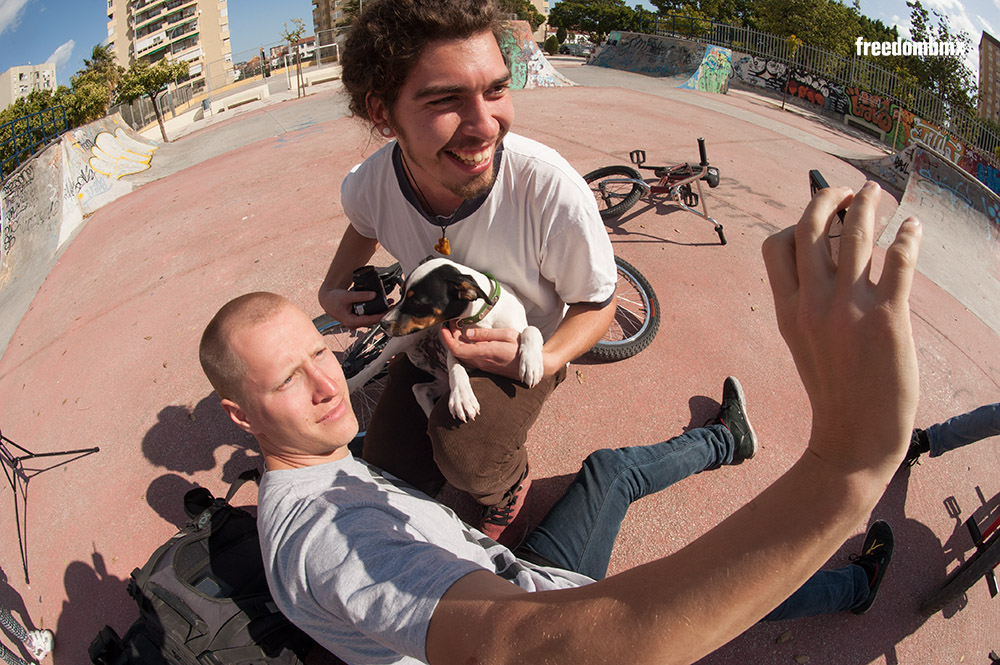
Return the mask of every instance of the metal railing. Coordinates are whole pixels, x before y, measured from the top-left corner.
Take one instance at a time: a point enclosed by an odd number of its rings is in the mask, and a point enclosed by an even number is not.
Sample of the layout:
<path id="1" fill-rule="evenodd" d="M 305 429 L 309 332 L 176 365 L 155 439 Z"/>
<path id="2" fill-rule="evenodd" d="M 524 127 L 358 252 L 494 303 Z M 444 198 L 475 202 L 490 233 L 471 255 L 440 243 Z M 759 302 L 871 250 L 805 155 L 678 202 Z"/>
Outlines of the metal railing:
<path id="1" fill-rule="evenodd" d="M 996 151 L 1000 143 L 1000 136 L 990 130 L 974 115 L 959 109 L 951 108 L 945 100 L 931 92 L 907 82 L 895 73 L 857 56 L 847 57 L 812 45 L 801 44 L 793 55 L 789 41 L 782 37 L 751 28 L 732 25 L 694 17 L 670 14 L 657 17 L 655 35 L 674 36 L 725 47 L 752 56 L 778 61 L 789 67 L 816 75 L 848 87 L 854 87 L 885 98 L 900 108 L 938 126 L 997 163 Z"/>
<path id="2" fill-rule="evenodd" d="M 64 106 L 55 106 L 19 118 L 0 126 L 0 182 L 36 153 L 38 149 L 47 145 L 69 129 Z"/>

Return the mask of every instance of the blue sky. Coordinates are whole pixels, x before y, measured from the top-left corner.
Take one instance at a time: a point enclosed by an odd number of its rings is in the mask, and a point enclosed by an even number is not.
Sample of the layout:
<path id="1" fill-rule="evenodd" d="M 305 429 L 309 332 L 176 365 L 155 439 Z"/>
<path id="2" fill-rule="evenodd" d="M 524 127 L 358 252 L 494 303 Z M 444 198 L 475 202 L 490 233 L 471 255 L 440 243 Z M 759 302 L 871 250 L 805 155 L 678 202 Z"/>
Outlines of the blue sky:
<path id="1" fill-rule="evenodd" d="M 89 57 L 94 46 L 107 40 L 107 0 L 0 0 L 0 73 L 13 66 L 42 63 L 50 60 L 56 63 L 57 83 L 69 86 L 71 76 L 83 67 L 83 59 Z M 232 51 L 235 59 L 249 59 L 240 57 L 242 52 L 281 41 L 282 23 L 298 17 L 303 20 L 308 34 L 312 32 L 312 0 L 228 0 Z"/>
<path id="2" fill-rule="evenodd" d="M 55 61 L 58 84 L 68 84 L 71 76 L 83 66 L 83 59 L 89 56 L 93 46 L 105 42 L 107 34 L 106 0 L 0 0 L 0 73 L 12 66 Z M 312 28 L 312 0 L 228 0 L 233 59 L 245 59 L 243 52 L 280 41 L 282 23 L 298 17 L 304 21 L 309 32 Z M 923 4 L 949 17 L 952 27 L 967 31 L 977 47 L 983 29 L 1000 38 L 1000 0 L 925 0 Z M 862 12 L 889 24 L 898 24 L 903 34 L 908 34 L 909 11 L 904 0 L 860 0 Z M 973 69 L 978 71 L 978 62 L 972 62 Z M 651 8 L 648 2 L 642 1 L 644 7 Z"/>

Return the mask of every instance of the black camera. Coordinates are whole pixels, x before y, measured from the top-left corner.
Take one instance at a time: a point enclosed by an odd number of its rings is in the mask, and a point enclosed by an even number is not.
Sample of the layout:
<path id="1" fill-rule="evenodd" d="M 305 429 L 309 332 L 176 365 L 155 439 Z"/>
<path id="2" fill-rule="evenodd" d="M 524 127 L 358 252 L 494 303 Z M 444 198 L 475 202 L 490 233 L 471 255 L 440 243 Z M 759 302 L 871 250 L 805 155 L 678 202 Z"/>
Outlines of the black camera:
<path id="1" fill-rule="evenodd" d="M 351 291 L 368 291 L 375 292 L 376 296 L 371 300 L 353 304 L 353 311 L 356 316 L 365 316 L 384 313 L 389 307 L 383 283 L 376 269 L 371 265 L 366 265 L 354 270 Z"/>

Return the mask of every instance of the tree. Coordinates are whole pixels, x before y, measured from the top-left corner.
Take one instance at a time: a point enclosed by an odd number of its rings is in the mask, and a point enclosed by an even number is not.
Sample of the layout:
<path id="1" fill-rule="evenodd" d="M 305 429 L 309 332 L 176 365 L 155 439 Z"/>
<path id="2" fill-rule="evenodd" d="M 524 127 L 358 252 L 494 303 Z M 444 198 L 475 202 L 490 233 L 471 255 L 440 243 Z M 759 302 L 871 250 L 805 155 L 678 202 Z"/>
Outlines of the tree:
<path id="1" fill-rule="evenodd" d="M 350 0 L 341 6 L 342 15 L 340 19 L 335 23 L 334 28 L 339 31 L 347 28 L 351 25 L 360 13 L 360 5 L 359 0 Z"/>
<path id="2" fill-rule="evenodd" d="M 628 30 L 635 20 L 634 10 L 625 5 L 624 0 L 563 0 L 549 11 L 549 24 L 554 27 L 563 27 L 570 30 L 589 32 L 591 41 L 598 43 L 602 42 L 608 33 L 614 30 Z"/>
<path id="3" fill-rule="evenodd" d="M 78 71 L 71 79 L 75 103 L 68 111 L 74 126 L 90 122 L 105 116 L 115 97 L 116 89 L 125 70 L 116 63 L 111 46 L 93 46 L 91 58 L 84 60 L 84 68 Z"/>
<path id="4" fill-rule="evenodd" d="M 966 32 L 953 33 L 947 18 L 935 10 L 926 10 L 919 0 L 907 1 L 907 6 L 911 8 L 912 41 L 919 42 L 953 43 L 959 45 L 960 56 L 901 56 L 903 67 L 916 77 L 919 86 L 945 99 L 951 118 L 963 111 L 975 116 L 974 92 L 976 88 L 975 76 L 965 62 L 972 48 L 971 40 Z"/>
<path id="5" fill-rule="evenodd" d="M 117 97 L 120 102 L 130 102 L 144 95 L 148 96 L 151 100 L 164 142 L 169 142 L 166 132 L 161 110 L 159 104 L 159 98 L 167 89 L 167 84 L 187 76 L 189 70 L 188 63 L 183 61 L 172 62 L 165 57 L 152 66 L 144 62 L 135 62 L 122 76 L 117 89 Z"/>
<path id="6" fill-rule="evenodd" d="M 537 10 L 530 0 L 502 0 L 502 8 L 503 10 L 517 15 L 518 20 L 525 20 L 530 24 L 532 33 L 546 21 L 546 17 Z"/>
<path id="7" fill-rule="evenodd" d="M 556 35 L 558 43 L 561 44 L 565 43 L 568 36 L 568 30 L 564 27 L 559 27 L 557 30 Z"/>
<path id="8" fill-rule="evenodd" d="M 295 17 L 292 21 L 294 28 L 290 29 L 286 23 L 283 23 L 282 37 L 289 42 L 289 48 L 294 51 L 294 59 L 296 70 L 297 97 L 302 97 L 304 90 L 304 83 L 302 75 L 300 57 L 300 47 L 299 42 L 305 33 L 304 21 Z"/>

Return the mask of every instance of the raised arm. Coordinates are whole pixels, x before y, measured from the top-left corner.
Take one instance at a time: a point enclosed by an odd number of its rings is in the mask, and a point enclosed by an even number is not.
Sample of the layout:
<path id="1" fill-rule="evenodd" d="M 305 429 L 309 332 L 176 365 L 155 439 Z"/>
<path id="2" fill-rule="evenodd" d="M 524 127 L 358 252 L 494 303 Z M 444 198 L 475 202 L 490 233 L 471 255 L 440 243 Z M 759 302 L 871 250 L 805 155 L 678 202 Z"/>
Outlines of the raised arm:
<path id="1" fill-rule="evenodd" d="M 606 663 L 627 660 L 637 663 L 692 663 L 750 627 L 804 583 L 866 519 L 905 454 L 917 403 L 918 378 L 907 303 L 921 235 L 918 221 L 904 221 L 889 251 L 878 285 L 869 281 L 878 187 L 870 185 L 853 197 L 847 189 L 825 189 L 811 201 L 798 225 L 768 238 L 763 249 L 780 329 L 790 349 L 812 405 L 812 431 L 804 456 L 760 495 L 709 532 L 675 554 L 578 589 L 528 594 L 485 572 L 470 573 L 450 588 L 435 611 L 428 634 L 427 656 L 434 665 L 453 663 Z M 832 260 L 826 236 L 834 210 L 851 204 L 840 241 L 839 267 Z"/>

